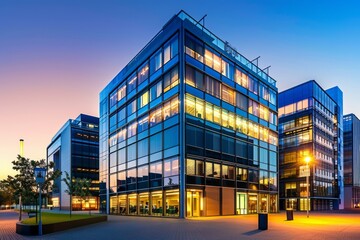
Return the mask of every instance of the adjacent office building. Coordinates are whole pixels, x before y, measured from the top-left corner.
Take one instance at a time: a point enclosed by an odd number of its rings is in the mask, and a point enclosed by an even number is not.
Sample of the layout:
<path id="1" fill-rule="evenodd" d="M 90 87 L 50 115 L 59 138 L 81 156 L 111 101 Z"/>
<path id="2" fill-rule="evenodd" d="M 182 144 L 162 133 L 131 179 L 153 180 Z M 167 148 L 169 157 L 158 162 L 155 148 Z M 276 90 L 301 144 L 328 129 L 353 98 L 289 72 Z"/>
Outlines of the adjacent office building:
<path id="1" fill-rule="evenodd" d="M 344 115 L 344 176 L 345 208 L 360 208 L 360 139 L 359 141 L 360 133 L 360 120 L 353 114 Z"/>
<path id="2" fill-rule="evenodd" d="M 53 161 L 55 165 L 54 170 L 59 169 L 63 175 L 54 181 L 55 187 L 52 192 L 52 196 L 51 200 L 53 206 L 62 210 L 66 210 L 70 209 L 70 197 L 65 191 L 68 189 L 66 185 L 61 179 L 65 178 L 65 172 L 68 172 L 72 178 L 84 178 L 91 179 L 92 182 L 90 190 L 91 194 L 85 201 L 76 196 L 73 196 L 72 201 L 72 210 L 84 210 L 99 209 L 99 127 L 99 118 L 83 114 L 80 114 L 77 118 L 68 120 L 52 139 L 51 142 L 47 148 L 47 162 Z"/>
<path id="3" fill-rule="evenodd" d="M 337 87 L 332 88 L 324 91 L 316 81 L 312 80 L 299 85 L 279 93 L 279 151 L 280 209 L 291 208 L 298 210 L 306 210 L 309 204 L 310 210 L 321 210 L 342 209 L 344 203 L 342 174 L 343 170 L 343 156 L 342 151 L 343 147 L 342 122 L 342 91 Z M 305 163 L 306 158 L 310 159 L 309 165 L 310 171 L 309 181 L 310 203 L 307 202 L 307 193 Z"/>
<path id="4" fill-rule="evenodd" d="M 111 214 L 154 216 L 187 217 L 228 215 L 278 211 L 278 173 L 277 91 L 276 82 L 262 70 L 244 57 L 226 42 L 217 37 L 192 17 L 182 11 L 166 23 L 162 29 L 106 87 L 100 94 L 100 193 L 101 209 Z"/>

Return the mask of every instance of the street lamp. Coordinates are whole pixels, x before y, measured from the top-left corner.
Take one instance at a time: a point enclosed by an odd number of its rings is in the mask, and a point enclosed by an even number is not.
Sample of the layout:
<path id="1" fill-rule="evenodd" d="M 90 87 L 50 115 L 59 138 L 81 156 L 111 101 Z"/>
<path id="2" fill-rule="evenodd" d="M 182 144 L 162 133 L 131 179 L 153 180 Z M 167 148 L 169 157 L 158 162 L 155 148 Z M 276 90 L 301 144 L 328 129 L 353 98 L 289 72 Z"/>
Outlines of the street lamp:
<path id="1" fill-rule="evenodd" d="M 309 163 L 311 160 L 311 159 L 308 155 L 306 158 L 305 156 L 306 168 L 306 181 L 307 197 L 307 205 L 306 203 L 307 209 L 307 218 L 309 218 L 309 204 L 310 206 L 309 199 L 309 178 L 310 172 Z"/>
<path id="2" fill-rule="evenodd" d="M 43 184 L 45 180 L 46 170 L 45 168 L 34 168 L 34 172 L 36 180 L 36 184 L 37 182 L 39 186 L 39 218 L 38 233 L 41 237 L 42 233 L 42 226 L 41 209 L 41 189 Z"/>

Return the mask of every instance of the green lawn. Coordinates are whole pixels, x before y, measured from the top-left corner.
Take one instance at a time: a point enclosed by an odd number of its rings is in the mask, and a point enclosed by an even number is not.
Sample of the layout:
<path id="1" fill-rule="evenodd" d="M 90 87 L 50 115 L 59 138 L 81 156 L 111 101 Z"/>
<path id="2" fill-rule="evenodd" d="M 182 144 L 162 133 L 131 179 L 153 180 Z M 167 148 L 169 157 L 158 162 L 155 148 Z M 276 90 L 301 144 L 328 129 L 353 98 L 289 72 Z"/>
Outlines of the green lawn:
<path id="1" fill-rule="evenodd" d="M 54 213 L 42 212 L 42 222 L 43 224 L 47 224 L 63 222 L 71 221 L 75 220 L 91 218 L 99 216 L 100 215 L 91 215 L 91 216 L 87 214 L 72 214 L 71 219 L 69 214 L 62 214 Z M 34 224 L 35 226 L 36 222 L 36 218 L 34 216 L 33 218 L 29 218 L 22 221 L 22 223 L 31 225 Z"/>

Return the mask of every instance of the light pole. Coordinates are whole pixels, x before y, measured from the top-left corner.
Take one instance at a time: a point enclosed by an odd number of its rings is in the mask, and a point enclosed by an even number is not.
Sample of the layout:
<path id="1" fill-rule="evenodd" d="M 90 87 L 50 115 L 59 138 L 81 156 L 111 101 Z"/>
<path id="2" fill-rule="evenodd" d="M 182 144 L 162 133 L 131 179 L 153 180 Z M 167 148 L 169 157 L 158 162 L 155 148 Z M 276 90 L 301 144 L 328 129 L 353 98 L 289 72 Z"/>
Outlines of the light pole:
<path id="1" fill-rule="evenodd" d="M 39 215 L 38 232 L 39 236 L 43 235 L 42 234 L 42 225 L 41 208 L 41 189 L 43 184 L 45 180 L 46 170 L 45 168 L 36 168 L 35 167 L 34 172 L 36 179 L 37 184 L 38 182 L 39 190 Z"/>
<path id="2" fill-rule="evenodd" d="M 306 182 L 307 202 L 306 207 L 307 205 L 307 218 L 309 218 L 309 209 L 310 205 L 309 200 L 309 178 L 310 172 L 309 163 L 311 160 L 311 158 L 309 157 L 305 157 L 306 167 Z"/>

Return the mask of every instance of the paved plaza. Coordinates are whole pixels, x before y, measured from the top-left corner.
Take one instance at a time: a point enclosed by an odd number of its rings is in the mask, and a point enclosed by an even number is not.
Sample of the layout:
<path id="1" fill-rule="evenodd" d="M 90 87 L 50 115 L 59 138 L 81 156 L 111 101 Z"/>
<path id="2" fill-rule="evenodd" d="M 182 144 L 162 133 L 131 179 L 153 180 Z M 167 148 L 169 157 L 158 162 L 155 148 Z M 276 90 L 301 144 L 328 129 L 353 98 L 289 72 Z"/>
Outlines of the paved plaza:
<path id="1" fill-rule="evenodd" d="M 176 240 L 185 239 L 204 239 L 208 240 L 213 239 L 317 239 L 360 239 L 360 212 L 341 212 L 321 213 L 310 212 L 310 218 L 306 218 L 306 213 L 294 212 L 294 221 L 286 221 L 285 213 L 273 214 L 269 214 L 269 229 L 265 231 L 257 230 L 257 215 L 240 216 L 195 218 L 186 220 L 177 219 L 139 217 L 109 216 L 108 222 L 96 224 L 47 235 L 40 237 L 23 237 L 15 233 L 15 224 L 17 220 L 17 213 L 6 211 L 0 211 L 0 239 L 100 239 L 119 239 L 123 240 L 128 239 L 157 239 L 172 239 Z"/>

